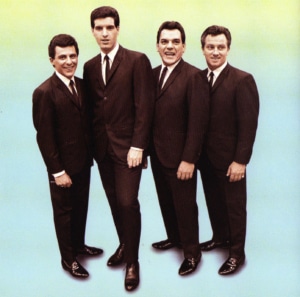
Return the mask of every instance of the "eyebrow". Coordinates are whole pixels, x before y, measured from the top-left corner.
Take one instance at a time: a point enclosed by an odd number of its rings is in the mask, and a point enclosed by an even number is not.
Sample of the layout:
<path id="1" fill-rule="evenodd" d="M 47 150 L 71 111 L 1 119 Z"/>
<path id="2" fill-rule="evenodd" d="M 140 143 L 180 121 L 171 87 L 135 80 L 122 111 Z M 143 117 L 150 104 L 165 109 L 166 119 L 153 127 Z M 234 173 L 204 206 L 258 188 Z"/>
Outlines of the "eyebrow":
<path id="1" fill-rule="evenodd" d="M 163 38 L 159 40 L 162 41 L 174 41 L 181 42 L 181 39 L 180 38 L 176 38 L 172 39 Z"/>

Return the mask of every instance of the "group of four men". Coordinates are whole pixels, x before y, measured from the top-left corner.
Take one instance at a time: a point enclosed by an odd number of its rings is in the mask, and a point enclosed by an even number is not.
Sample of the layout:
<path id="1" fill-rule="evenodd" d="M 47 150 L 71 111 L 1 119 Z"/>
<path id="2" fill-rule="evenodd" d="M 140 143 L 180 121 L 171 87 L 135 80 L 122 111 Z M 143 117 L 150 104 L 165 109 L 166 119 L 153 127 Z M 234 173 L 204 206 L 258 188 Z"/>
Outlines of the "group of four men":
<path id="1" fill-rule="evenodd" d="M 33 119 L 37 134 L 37 141 L 48 171 L 55 226 L 63 267 L 75 277 L 88 277 L 88 273 L 77 260 L 78 255 L 100 255 L 104 250 L 85 245 L 85 235 L 91 167 L 94 158 L 97 163 L 102 182 L 111 210 L 120 245 L 107 262 L 107 266 L 116 266 L 126 262 L 125 287 L 130 292 L 139 285 L 139 267 L 138 256 L 141 227 L 141 219 L 138 193 L 142 170 L 146 165 L 149 154 L 158 198 L 168 239 L 153 243 L 154 248 L 162 250 L 178 247 L 183 249 L 184 260 L 179 269 L 180 276 L 194 272 L 201 258 L 201 251 L 209 250 L 220 247 L 229 249 L 229 257 L 219 270 L 221 276 L 235 272 L 245 260 L 246 212 L 246 165 L 250 159 L 256 132 L 259 106 L 257 89 L 252 76 L 227 64 L 227 55 L 230 49 L 231 38 L 229 30 L 220 26 L 211 26 L 204 31 L 201 38 L 202 50 L 209 68 L 203 72 L 181 59 L 185 49 L 185 33 L 183 27 L 176 21 L 166 21 L 158 29 L 156 46 L 163 64 L 153 69 L 146 55 L 123 48 L 117 41 L 120 25 L 119 13 L 112 7 L 103 6 L 91 11 L 91 30 L 100 48 L 100 54 L 85 63 L 83 80 L 74 76 L 77 65 L 79 50 L 75 39 L 69 35 L 61 34 L 54 37 L 49 44 L 49 58 L 56 72 L 33 92 Z M 203 186 L 213 233 L 212 240 L 199 244 L 198 209 L 196 200 L 197 168 L 200 169 Z"/>

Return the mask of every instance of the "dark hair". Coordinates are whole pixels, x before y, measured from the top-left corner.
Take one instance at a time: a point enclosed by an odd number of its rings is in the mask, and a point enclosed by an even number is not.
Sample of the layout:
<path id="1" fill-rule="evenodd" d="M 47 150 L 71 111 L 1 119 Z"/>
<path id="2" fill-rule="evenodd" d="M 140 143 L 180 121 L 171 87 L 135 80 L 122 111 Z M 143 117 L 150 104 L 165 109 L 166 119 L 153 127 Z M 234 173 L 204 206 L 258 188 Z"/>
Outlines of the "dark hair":
<path id="1" fill-rule="evenodd" d="M 61 34 L 54 36 L 50 42 L 49 46 L 48 47 L 48 51 L 49 57 L 53 58 L 54 60 L 55 56 L 55 48 L 56 46 L 63 47 L 74 46 L 76 51 L 77 55 L 79 55 L 79 50 L 78 45 L 76 41 L 72 36 L 65 34 Z"/>
<path id="2" fill-rule="evenodd" d="M 101 18 L 112 17 L 114 20 L 114 25 L 118 28 L 120 24 L 120 20 L 119 15 L 117 10 L 112 7 L 108 6 L 103 6 L 97 8 L 92 11 L 90 18 L 91 23 L 91 27 L 94 28 L 95 24 L 94 23 L 95 19 Z"/>
<path id="3" fill-rule="evenodd" d="M 230 31 L 226 28 L 222 26 L 214 25 L 209 27 L 202 33 L 201 38 L 201 44 L 203 49 L 205 45 L 205 40 L 208 35 L 216 36 L 217 35 L 224 34 L 227 40 L 227 44 L 228 48 L 230 48 L 231 42 L 231 35 Z"/>
<path id="4" fill-rule="evenodd" d="M 157 44 L 159 43 L 160 37 L 162 30 L 166 29 L 167 30 L 174 30 L 178 29 L 180 31 L 181 35 L 182 43 L 185 44 L 185 32 L 182 26 L 179 22 L 173 21 L 167 21 L 163 23 L 162 23 L 157 33 Z"/>

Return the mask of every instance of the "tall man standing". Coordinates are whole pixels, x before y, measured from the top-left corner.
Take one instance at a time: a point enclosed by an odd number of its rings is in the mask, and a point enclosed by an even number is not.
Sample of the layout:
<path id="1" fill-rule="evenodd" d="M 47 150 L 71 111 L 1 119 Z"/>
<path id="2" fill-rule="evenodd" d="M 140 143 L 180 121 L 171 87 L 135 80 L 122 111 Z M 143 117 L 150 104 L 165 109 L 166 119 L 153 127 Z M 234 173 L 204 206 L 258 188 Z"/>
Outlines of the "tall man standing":
<path id="1" fill-rule="evenodd" d="M 249 162 L 251 156 L 257 128 L 259 108 L 259 97 L 256 85 L 252 75 L 237 69 L 228 64 L 227 59 L 231 43 L 231 34 L 227 28 L 220 26 L 211 26 L 204 31 L 201 37 L 202 50 L 209 68 L 204 71 L 211 87 L 210 95 L 210 121 L 204 151 L 200 159 L 199 164 L 213 235 L 212 240 L 200 244 L 202 251 L 207 251 L 217 248 L 229 248 L 229 257 L 219 269 L 219 274 L 224 275 L 233 273 L 245 262 L 246 212 L 246 166 Z"/>
<path id="2" fill-rule="evenodd" d="M 97 162 L 103 186 L 107 196 L 118 235 L 120 244 L 116 251 L 108 260 L 107 266 L 116 266 L 126 262 L 125 288 L 129 291 L 135 290 L 139 283 L 139 268 L 138 255 L 141 227 L 140 208 L 138 198 L 138 193 L 142 168 L 143 151 L 148 145 L 154 105 L 154 82 L 150 62 L 144 54 L 128 50 L 117 43 L 120 22 L 118 12 L 112 7 L 104 6 L 95 9 L 91 14 L 91 24 L 92 32 L 100 48 L 100 54 L 93 58 L 84 65 L 84 78 L 88 88 L 92 107 L 93 121 L 94 157 Z"/>
<path id="3" fill-rule="evenodd" d="M 87 110 L 87 104 L 82 80 L 74 76 L 77 67 L 79 50 L 76 40 L 71 35 L 61 34 L 53 37 L 49 45 L 48 50 L 51 63 L 55 69 L 55 73 L 35 90 L 33 94 L 33 120 L 37 133 L 37 142 L 47 168 L 48 172 L 55 227 L 61 256 L 61 261 L 63 268 L 71 273 L 73 277 L 87 277 L 88 273 L 76 259 L 77 254 L 98 255 L 102 253 L 101 249 L 85 246 L 85 232 L 88 204 L 90 177 L 90 168 L 92 164 L 92 159 L 90 143 L 90 127 Z"/>
<path id="4" fill-rule="evenodd" d="M 160 250 L 166 250 L 175 246 L 182 246 L 185 259 L 179 269 L 179 275 L 185 275 L 194 272 L 201 258 L 201 252 L 199 246 L 198 210 L 196 199 L 196 183 L 197 173 L 194 168 L 199 157 L 206 127 L 208 123 L 209 109 L 209 92 L 207 82 L 202 78 L 200 70 L 185 62 L 182 58 L 185 48 L 185 33 L 183 27 L 178 22 L 166 21 L 160 27 L 157 34 L 157 48 L 162 60 L 162 65 L 154 68 L 154 76 L 157 83 L 157 95 L 153 127 L 153 148 L 151 154 L 151 164 L 159 201 L 168 239 L 153 243 L 153 247 Z"/>

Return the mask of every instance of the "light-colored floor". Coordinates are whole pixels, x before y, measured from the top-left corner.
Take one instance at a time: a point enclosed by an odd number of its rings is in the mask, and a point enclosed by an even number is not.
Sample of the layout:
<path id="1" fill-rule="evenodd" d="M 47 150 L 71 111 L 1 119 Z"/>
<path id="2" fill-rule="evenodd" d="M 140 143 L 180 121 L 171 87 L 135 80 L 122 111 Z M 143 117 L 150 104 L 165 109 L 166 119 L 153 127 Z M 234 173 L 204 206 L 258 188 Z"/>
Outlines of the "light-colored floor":
<path id="1" fill-rule="evenodd" d="M 131 295 L 144 297 L 195 297 L 199 296 L 210 297 L 226 296 L 241 297 L 300 297 L 299 272 L 299 203 L 296 199 L 296 189 L 286 193 L 287 184 L 267 183 L 262 179 L 259 152 L 248 169 L 248 228 L 246 250 L 247 258 L 245 265 L 236 275 L 225 277 L 218 276 L 217 271 L 227 256 L 225 251 L 214 251 L 203 254 L 202 261 L 195 273 L 186 277 L 180 277 L 177 272 L 182 260 L 181 251 L 177 249 L 161 252 L 151 249 L 151 243 L 166 238 L 156 196 L 150 168 L 143 172 L 140 194 L 140 200 L 142 216 L 142 234 L 140 248 L 141 280 L 139 288 Z M 60 259 L 53 226 L 51 205 L 47 185 L 47 178 L 41 159 L 34 145 L 30 145 L 31 153 L 27 160 L 16 157 L 17 171 L 7 170 L 5 177 L 5 183 L 1 185 L 0 231 L 1 239 L 0 289 L 2 297 L 61 297 L 70 296 L 99 297 L 118 297 L 130 295 L 124 288 L 124 268 L 111 269 L 106 266 L 106 261 L 118 244 L 108 205 L 102 189 L 96 166 L 92 171 L 91 193 L 86 238 L 86 244 L 102 247 L 105 253 L 98 258 L 82 259 L 82 263 L 90 273 L 90 279 L 83 281 L 74 279 L 60 267 Z M 211 239 L 211 232 L 201 186 L 199 182 L 198 194 L 200 233 L 201 240 Z M 290 186 L 296 182 L 289 180 Z M 25 166 L 28 170 L 23 172 Z"/>

